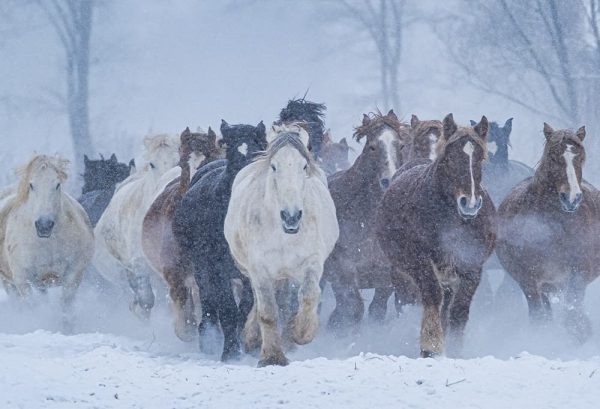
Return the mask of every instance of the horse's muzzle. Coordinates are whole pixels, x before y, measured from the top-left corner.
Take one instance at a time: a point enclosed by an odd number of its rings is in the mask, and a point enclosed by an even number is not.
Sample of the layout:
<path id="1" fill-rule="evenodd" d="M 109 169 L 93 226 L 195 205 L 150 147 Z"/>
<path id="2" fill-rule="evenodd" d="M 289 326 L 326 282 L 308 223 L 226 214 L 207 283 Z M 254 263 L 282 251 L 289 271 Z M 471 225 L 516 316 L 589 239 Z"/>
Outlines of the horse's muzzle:
<path id="1" fill-rule="evenodd" d="M 282 220 L 282 225 L 283 229 L 286 234 L 297 234 L 300 228 L 300 221 L 302 217 L 302 210 L 297 211 L 292 214 L 286 210 L 283 210 L 279 213 Z"/>
<path id="2" fill-rule="evenodd" d="M 38 237 L 43 238 L 48 238 L 51 236 L 55 223 L 53 219 L 47 218 L 40 218 L 35 221 L 35 226 Z"/>
<path id="3" fill-rule="evenodd" d="M 572 213 L 576 211 L 582 202 L 583 200 L 583 193 L 577 193 L 573 201 L 571 201 L 568 194 L 564 192 L 560 192 L 560 200 L 562 207 L 563 211 L 568 213 Z"/>
<path id="4" fill-rule="evenodd" d="M 482 207 L 483 202 L 481 196 L 478 197 L 474 204 L 471 203 L 467 196 L 461 195 L 457 200 L 457 206 L 459 214 L 463 219 L 467 220 L 474 219 L 478 214 Z"/>

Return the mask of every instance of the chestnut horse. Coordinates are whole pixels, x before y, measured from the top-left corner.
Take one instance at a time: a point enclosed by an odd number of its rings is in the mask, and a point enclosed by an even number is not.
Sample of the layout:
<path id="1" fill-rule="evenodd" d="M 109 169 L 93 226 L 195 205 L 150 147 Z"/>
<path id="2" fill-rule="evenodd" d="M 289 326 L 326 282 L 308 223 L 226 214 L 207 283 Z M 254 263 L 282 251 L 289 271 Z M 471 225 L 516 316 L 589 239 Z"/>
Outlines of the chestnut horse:
<path id="1" fill-rule="evenodd" d="M 591 324 L 583 309 L 583 301 L 586 287 L 599 275 L 600 243 L 598 232 L 600 225 L 600 198 L 598 190 L 582 180 L 582 169 L 585 157 L 583 142 L 586 133 L 584 127 L 579 128 L 576 133 L 570 130 L 553 130 L 548 124 L 544 124 L 545 145 L 543 155 L 535 174 L 521 183 L 513 189 L 499 207 L 499 229 L 497 255 L 503 267 L 518 283 L 527 299 L 530 318 L 535 324 L 551 320 L 552 310 L 548 294 L 557 293 L 564 295 L 566 307 L 566 325 L 569 332 L 580 342 L 587 340 L 591 334 Z"/>
<path id="2" fill-rule="evenodd" d="M 339 240 L 325 264 L 325 279 L 331 283 L 336 299 L 336 306 L 329 320 L 328 327 L 340 334 L 361 321 L 364 313 L 364 305 L 359 290 L 366 288 L 376 288 L 385 294 L 378 295 L 370 308 L 370 316 L 379 320 L 385 313 L 387 300 L 390 294 L 390 266 L 377 244 L 374 234 L 374 223 L 375 211 L 385 191 L 389 186 L 393 176 L 403 162 L 402 148 L 408 135 L 408 126 L 400 121 L 391 109 L 387 115 L 378 114 L 364 115 L 362 125 L 356 128 L 354 135 L 357 141 L 366 140 L 363 150 L 354 163 L 349 169 L 332 175 L 329 179 L 329 188 L 336 208 L 340 232 Z"/>
<path id="3" fill-rule="evenodd" d="M 180 204 L 183 195 L 187 192 L 191 177 L 190 161 L 199 163 L 193 170 L 222 157 L 220 149 L 216 146 L 216 134 L 209 126 L 208 133 L 191 133 L 187 127 L 181 135 L 180 158 L 181 176 L 172 181 L 153 202 L 145 216 L 142 229 L 142 249 L 152 268 L 164 279 L 167 284 L 175 316 L 175 334 L 184 341 L 190 341 L 196 333 L 197 320 L 194 313 L 200 298 L 192 296 L 198 291 L 189 267 L 182 265 L 183 261 L 180 249 L 177 245 L 172 232 L 172 222 L 175 211 Z"/>
<path id="4" fill-rule="evenodd" d="M 437 156 L 433 162 L 413 167 L 399 174 L 383 197 L 375 220 L 378 243 L 392 264 L 392 281 L 395 287 L 400 287 L 405 283 L 404 274 L 410 276 L 418 286 L 424 308 L 420 341 L 421 356 L 428 357 L 443 353 L 445 348 L 445 338 L 456 342 L 449 345 L 451 354 L 460 352 L 464 329 L 468 319 L 471 301 L 479 283 L 483 264 L 493 251 L 496 233 L 495 209 L 491 200 L 481 185 L 481 171 L 486 152 L 485 140 L 489 124 L 484 116 L 475 128 L 457 126 L 451 113 L 443 120 L 443 131 L 437 146 Z"/>

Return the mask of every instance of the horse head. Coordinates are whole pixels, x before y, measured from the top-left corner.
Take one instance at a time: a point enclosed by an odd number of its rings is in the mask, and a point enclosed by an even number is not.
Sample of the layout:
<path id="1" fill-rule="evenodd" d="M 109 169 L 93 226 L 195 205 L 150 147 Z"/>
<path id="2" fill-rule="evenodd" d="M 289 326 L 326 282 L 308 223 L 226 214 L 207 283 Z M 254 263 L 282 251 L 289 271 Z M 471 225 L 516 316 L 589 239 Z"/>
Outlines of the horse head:
<path id="1" fill-rule="evenodd" d="M 433 162 L 437 156 L 436 151 L 436 145 L 442 133 L 442 123 L 438 120 L 420 120 L 416 115 L 412 115 L 410 126 L 410 148 L 408 154 L 411 160 L 416 159 L 429 159 Z"/>
<path id="2" fill-rule="evenodd" d="M 330 136 L 330 132 L 326 131 L 325 138 L 321 150 L 320 158 L 323 169 L 325 170 L 327 174 L 332 174 L 336 172 L 348 169 L 351 165 L 348 156 L 351 149 L 348 144 L 345 138 L 343 138 L 338 142 L 333 142 Z"/>
<path id="3" fill-rule="evenodd" d="M 497 122 L 490 122 L 488 135 L 487 138 L 488 160 L 492 163 L 504 164 L 504 165 L 508 164 L 508 148 L 510 145 L 510 136 L 512 129 L 512 124 L 513 118 L 508 118 L 505 123 L 504 126 L 500 127 Z M 477 122 L 470 120 L 471 126 L 475 126 Z"/>
<path id="4" fill-rule="evenodd" d="M 486 157 L 486 140 L 488 129 L 488 121 L 484 115 L 480 122 L 472 127 L 458 127 L 453 118 L 452 114 L 448 114 L 444 119 L 441 140 L 438 146 L 438 156 L 434 163 L 435 172 L 440 183 L 439 187 L 447 198 L 456 204 L 457 211 L 463 219 L 471 219 L 476 218 L 483 205 L 484 190 L 481 185 L 482 173 L 482 164 Z"/>
<path id="5" fill-rule="evenodd" d="M 38 237 L 43 238 L 50 238 L 62 208 L 62 187 L 68 176 L 67 171 L 69 162 L 63 158 L 44 155 L 37 155 L 24 167 L 18 171 L 20 179 L 15 205 L 24 207 L 30 215 Z"/>
<path id="6" fill-rule="evenodd" d="M 228 162 L 228 167 L 232 166 L 236 169 L 240 169 L 247 164 L 254 158 L 256 154 L 265 150 L 267 146 L 266 133 L 266 128 L 262 121 L 256 126 L 240 124 L 236 125 L 230 125 L 223 119 L 220 127 L 222 138 L 219 142 L 221 146 L 225 145 L 226 151 L 226 158 Z"/>
<path id="7" fill-rule="evenodd" d="M 377 178 L 381 189 L 384 191 L 389 187 L 393 176 L 403 163 L 403 149 L 408 137 L 408 127 L 400 121 L 392 109 L 386 115 L 378 114 L 363 115 L 362 125 L 356 128 L 354 135 L 355 139 L 360 142 L 362 138 L 367 138 L 362 152 L 358 160 L 365 164 L 367 172 L 373 173 Z"/>
<path id="8" fill-rule="evenodd" d="M 325 131 L 324 118 L 326 107 L 324 104 L 312 102 L 305 99 L 306 98 L 289 100 L 287 106 L 280 111 L 279 120 L 276 124 L 278 125 L 291 124 L 299 122 L 305 123 L 309 137 L 309 149 L 313 154 L 315 158 L 321 157 L 321 152 L 325 137 Z"/>
<path id="9" fill-rule="evenodd" d="M 145 137 L 143 142 L 145 151 L 144 154 L 144 158 L 148 163 L 147 169 L 159 176 L 162 175 L 170 169 L 176 166 L 179 161 L 179 147 L 180 143 L 179 138 L 164 134 Z"/>
<path id="10" fill-rule="evenodd" d="M 583 200 L 583 194 L 581 186 L 582 180 L 582 170 L 586 154 L 583 143 L 586 133 L 584 125 L 575 132 L 567 129 L 555 130 L 545 122 L 543 131 L 546 139 L 543 156 L 536 174 L 538 180 L 542 179 L 543 191 L 552 194 L 557 194 L 562 210 L 569 213 L 575 212 Z"/>
<path id="11" fill-rule="evenodd" d="M 288 234 L 295 234 L 300 230 L 304 207 L 305 187 L 307 179 L 320 171 L 308 149 L 309 135 L 305 128 L 301 125 L 286 125 L 280 126 L 274 125 L 268 136 L 269 147 L 259 161 L 263 162 L 267 173 L 267 202 L 275 203 L 274 209 L 281 221 L 283 231 Z"/>

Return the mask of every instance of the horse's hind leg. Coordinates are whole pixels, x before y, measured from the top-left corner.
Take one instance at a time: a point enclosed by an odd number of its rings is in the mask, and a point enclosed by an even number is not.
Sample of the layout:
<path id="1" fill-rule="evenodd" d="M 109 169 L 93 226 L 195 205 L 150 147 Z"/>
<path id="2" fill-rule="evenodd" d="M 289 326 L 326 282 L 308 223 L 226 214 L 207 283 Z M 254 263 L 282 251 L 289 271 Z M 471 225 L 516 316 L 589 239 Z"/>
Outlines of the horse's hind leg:
<path id="1" fill-rule="evenodd" d="M 453 299 L 450 303 L 448 317 L 448 329 L 447 333 L 448 345 L 448 355 L 454 357 L 459 355 L 462 351 L 464 335 L 464 331 L 469 318 L 470 306 L 478 286 L 481 279 L 481 270 L 469 273 L 465 275 L 461 275 L 457 290 L 455 291 Z"/>
<path id="2" fill-rule="evenodd" d="M 380 323 L 384 321 L 387 311 L 387 304 L 389 298 L 393 292 L 393 288 L 390 286 L 385 286 L 383 287 L 375 288 L 375 292 L 372 301 L 369 306 L 369 316 L 372 321 Z"/>
<path id="3" fill-rule="evenodd" d="M 261 358 L 257 366 L 261 367 L 272 365 L 286 366 L 289 362 L 283 353 L 281 337 L 278 330 L 278 308 L 273 285 L 267 277 L 254 277 L 253 284 L 255 299 L 257 316 L 260 328 L 262 340 L 261 351 Z"/>
<path id="4" fill-rule="evenodd" d="M 341 280 L 338 278 L 330 282 L 336 299 L 336 306 L 328 321 L 327 327 L 339 336 L 345 336 L 351 328 L 358 329 L 358 325 L 362 320 L 364 313 L 364 303 L 356 283 L 352 280 L 345 279 Z"/>
<path id="5" fill-rule="evenodd" d="M 293 320 L 291 324 L 291 335 L 293 341 L 300 345 L 307 344 L 313 340 L 317 332 L 319 324 L 319 319 L 317 310 L 321 292 L 319 281 L 321 274 L 315 269 L 310 269 L 306 274 L 298 294 L 299 304 L 298 312 Z"/>
<path id="6" fill-rule="evenodd" d="M 566 304 L 565 326 L 569 332 L 579 343 L 583 343 L 589 339 L 592 333 L 592 330 L 590 321 L 583 309 L 583 302 L 586 286 L 585 282 L 581 274 L 576 272 L 574 273 L 569 282 L 567 287 L 565 300 Z"/>
<path id="7" fill-rule="evenodd" d="M 197 271 L 195 275 L 195 279 L 199 289 L 200 300 L 202 311 L 200 322 L 198 326 L 199 340 L 199 347 L 201 352 L 211 354 L 214 352 L 214 348 L 218 335 L 218 316 L 219 318 L 216 293 L 217 290 L 205 271 Z"/>

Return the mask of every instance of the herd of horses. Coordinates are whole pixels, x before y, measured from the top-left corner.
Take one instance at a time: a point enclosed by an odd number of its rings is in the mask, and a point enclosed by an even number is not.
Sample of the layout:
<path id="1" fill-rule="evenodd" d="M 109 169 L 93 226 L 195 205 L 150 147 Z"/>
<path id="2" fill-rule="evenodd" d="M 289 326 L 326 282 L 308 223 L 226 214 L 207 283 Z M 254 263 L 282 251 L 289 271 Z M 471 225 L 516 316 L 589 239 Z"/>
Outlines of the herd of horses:
<path id="1" fill-rule="evenodd" d="M 318 329 L 320 295 L 326 282 L 330 283 L 337 302 L 326 327 L 337 335 L 350 336 L 359 326 L 365 311 L 361 289 L 375 289 L 367 314 L 372 320 L 383 321 L 391 295 L 399 312 L 405 305 L 421 303 L 423 310 L 420 339 L 420 356 L 459 355 L 472 300 L 485 268 L 502 267 L 520 288 L 527 301 L 532 322 L 540 325 L 552 319 L 552 299 L 556 294 L 564 301 L 567 331 L 580 343 L 588 340 L 592 328 L 583 308 L 584 289 L 600 274 L 600 192 L 582 178 L 585 128 L 556 130 L 544 123 L 545 148 L 536 170 L 508 158 L 512 117 L 502 127 L 484 117 L 468 126 L 458 126 L 451 113 L 441 120 L 421 120 L 414 115 L 406 124 L 394 112 L 365 114 L 352 136 L 364 147 L 352 165 L 348 159 L 350 148 L 345 139 L 334 143 L 323 122 L 325 106 L 301 99 L 289 101 L 272 127 L 221 123 L 219 139 L 213 130 L 192 132 L 187 127 L 179 137 L 160 135 L 144 138 L 144 164 L 119 163 L 117 158 L 85 160 L 84 187 L 78 203 L 63 190 L 69 162 L 57 156 L 37 155 L 18 172 L 21 181 L 0 193 L 0 277 L 8 294 L 24 300 L 34 289 L 44 293 L 51 286 L 61 286 L 65 330 L 73 325 L 72 303 L 84 273 L 96 274 L 131 294 L 130 310 L 142 319 L 149 319 L 155 301 L 156 285 L 167 286 L 176 335 L 185 342 L 199 337 L 200 350 L 207 350 L 216 335 L 223 333 L 222 361 L 237 359 L 242 352 L 260 351 L 259 365 L 287 365 L 286 349 L 313 341 Z"/>

